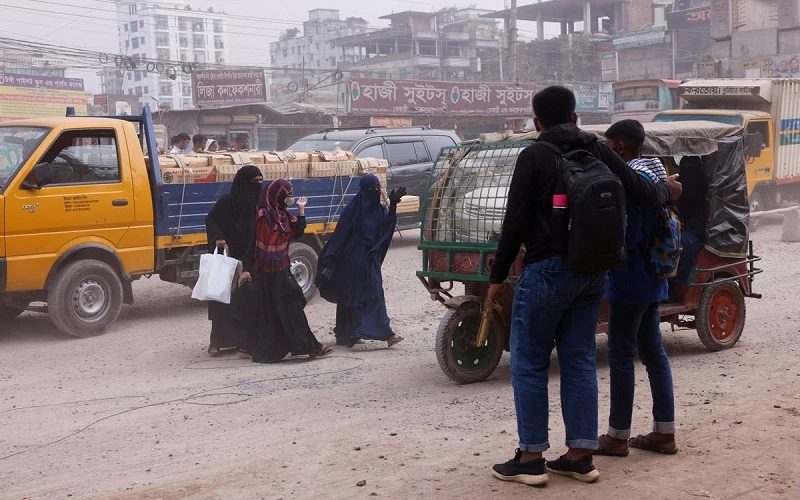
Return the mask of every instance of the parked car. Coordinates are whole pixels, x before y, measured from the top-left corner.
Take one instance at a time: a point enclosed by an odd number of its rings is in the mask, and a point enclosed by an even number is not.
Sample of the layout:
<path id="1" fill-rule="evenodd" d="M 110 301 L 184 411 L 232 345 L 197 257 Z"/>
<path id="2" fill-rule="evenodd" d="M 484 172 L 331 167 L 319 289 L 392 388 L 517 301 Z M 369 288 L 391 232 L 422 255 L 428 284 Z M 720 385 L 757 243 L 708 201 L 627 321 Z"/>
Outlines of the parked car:
<path id="1" fill-rule="evenodd" d="M 371 157 L 388 160 L 387 191 L 404 186 L 410 195 L 419 196 L 422 201 L 427 193 L 430 173 L 442 147 L 456 146 L 460 140 L 453 130 L 440 130 L 423 127 L 393 128 L 371 127 L 373 128 L 329 129 L 304 137 L 285 149 L 297 151 L 331 151 L 338 147 L 352 152 L 359 158 Z M 421 219 L 419 213 L 399 215 L 398 222 L 400 228 L 418 227 Z"/>

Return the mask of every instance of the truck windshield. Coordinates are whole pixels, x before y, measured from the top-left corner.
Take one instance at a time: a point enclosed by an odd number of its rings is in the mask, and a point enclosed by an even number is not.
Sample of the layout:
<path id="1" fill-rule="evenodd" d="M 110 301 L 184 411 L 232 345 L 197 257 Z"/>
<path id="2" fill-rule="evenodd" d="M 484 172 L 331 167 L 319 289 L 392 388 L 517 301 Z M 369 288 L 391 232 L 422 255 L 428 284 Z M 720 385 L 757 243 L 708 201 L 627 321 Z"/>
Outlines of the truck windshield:
<path id="1" fill-rule="evenodd" d="M 668 122 L 691 121 L 709 121 L 729 125 L 743 126 L 743 118 L 740 116 L 705 114 L 700 113 L 694 114 L 674 113 L 676 114 L 660 114 L 655 116 L 653 120 L 655 122 Z"/>
<path id="2" fill-rule="evenodd" d="M 50 130 L 46 128 L 38 127 L 0 126 L 0 193 L 13 177 L 17 171 L 35 150 Z"/>

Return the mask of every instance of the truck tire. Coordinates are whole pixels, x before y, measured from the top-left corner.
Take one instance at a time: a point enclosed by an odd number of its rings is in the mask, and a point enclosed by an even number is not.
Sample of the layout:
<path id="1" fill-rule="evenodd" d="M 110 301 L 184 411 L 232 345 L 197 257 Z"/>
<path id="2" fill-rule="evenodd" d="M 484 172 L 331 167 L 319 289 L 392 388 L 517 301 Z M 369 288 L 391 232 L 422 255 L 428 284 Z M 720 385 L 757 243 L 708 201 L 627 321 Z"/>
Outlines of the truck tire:
<path id="1" fill-rule="evenodd" d="M 307 301 L 312 299 L 316 291 L 315 279 L 318 267 L 318 256 L 316 251 L 311 247 L 304 243 L 295 242 L 290 245 L 289 250 L 290 272 L 301 288 Z"/>
<path id="2" fill-rule="evenodd" d="M 701 342 L 711 351 L 719 351 L 731 348 L 737 343 L 743 331 L 746 315 L 746 307 L 743 293 L 736 283 L 729 281 L 707 285 L 701 295 L 695 319 L 696 327 Z"/>
<path id="3" fill-rule="evenodd" d="M 26 308 L 21 308 L 4 304 L 0 304 L 0 323 L 12 320 L 16 318 L 24 312 Z"/>
<path id="4" fill-rule="evenodd" d="M 82 260 L 67 264 L 57 274 L 48 292 L 48 312 L 55 326 L 64 333 L 77 337 L 90 337 L 103 333 L 118 317 L 121 311 L 123 302 L 123 285 L 121 279 L 112 267 L 102 261 L 92 260 Z"/>

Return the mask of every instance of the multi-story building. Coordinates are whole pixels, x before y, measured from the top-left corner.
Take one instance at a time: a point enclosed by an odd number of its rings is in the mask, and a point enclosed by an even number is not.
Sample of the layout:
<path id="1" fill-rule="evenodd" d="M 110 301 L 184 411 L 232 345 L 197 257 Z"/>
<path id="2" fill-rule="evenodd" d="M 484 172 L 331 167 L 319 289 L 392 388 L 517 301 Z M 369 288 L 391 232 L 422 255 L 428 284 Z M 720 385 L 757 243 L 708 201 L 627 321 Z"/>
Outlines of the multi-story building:
<path id="1" fill-rule="evenodd" d="M 187 109 L 192 107 L 191 63 L 201 66 L 224 65 L 228 59 L 226 16 L 212 10 L 195 10 L 178 0 L 165 0 L 145 2 L 135 2 L 116 0 L 118 27 L 119 53 L 129 59 L 99 72 L 104 93 L 134 95 L 140 97 L 141 102 L 163 109 Z M 107 64 L 111 65 L 116 62 L 108 60 Z"/>
<path id="2" fill-rule="evenodd" d="M 435 13 L 408 11 L 387 15 L 380 18 L 390 20 L 390 26 L 385 29 L 337 39 L 335 43 L 343 51 L 357 50 L 357 62 L 342 63 L 339 67 L 353 76 L 426 80 L 480 80 L 481 68 L 479 53 L 484 49 L 498 46 L 499 30 L 496 20 L 480 17 L 492 11 L 469 9 L 446 9 Z"/>
<path id="3" fill-rule="evenodd" d="M 702 72 L 700 76 L 760 77 L 800 77 L 800 32 L 797 28 L 800 24 L 800 2 L 796 0 L 711 0 L 711 58 L 706 69 L 714 70 Z"/>
<path id="4" fill-rule="evenodd" d="M 66 62 L 57 58 L 49 57 L 44 57 L 43 55 L 32 54 L 28 51 L 24 51 L 15 49 L 0 49 L 0 72 L 6 73 L 36 76 L 61 77 L 65 77 L 65 72 L 68 66 Z"/>
<path id="5" fill-rule="evenodd" d="M 319 87 L 318 94 L 332 88 L 328 93 L 335 93 L 335 88 L 331 87 L 320 88 L 329 82 L 336 83 L 333 79 L 340 63 L 348 63 L 358 61 L 358 50 L 354 48 L 339 49 L 333 42 L 338 38 L 366 33 L 368 25 L 364 19 L 356 17 L 341 18 L 338 10 L 328 9 L 316 9 L 309 11 L 309 19 L 303 23 L 302 34 L 295 28 L 286 31 L 279 41 L 270 44 L 272 66 L 277 68 L 272 75 L 272 93 L 277 96 L 294 92 L 300 89 Z"/>

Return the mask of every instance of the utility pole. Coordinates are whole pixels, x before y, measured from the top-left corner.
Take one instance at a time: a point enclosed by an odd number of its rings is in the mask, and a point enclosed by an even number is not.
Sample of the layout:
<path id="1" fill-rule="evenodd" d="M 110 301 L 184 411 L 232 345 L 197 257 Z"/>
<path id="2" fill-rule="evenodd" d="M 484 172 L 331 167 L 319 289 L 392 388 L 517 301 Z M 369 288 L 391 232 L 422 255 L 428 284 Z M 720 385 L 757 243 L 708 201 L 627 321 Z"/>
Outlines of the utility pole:
<path id="1" fill-rule="evenodd" d="M 504 72 L 503 63 L 504 57 L 503 45 L 505 42 L 505 34 L 501 32 L 500 37 L 498 41 L 499 57 L 499 73 L 500 81 L 504 83 Z"/>
<path id="2" fill-rule="evenodd" d="M 517 37 L 517 0 L 511 0 L 510 4 L 509 31 L 510 59 L 510 79 L 513 83 L 517 81 L 517 44 L 518 46 Z"/>

